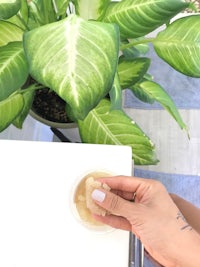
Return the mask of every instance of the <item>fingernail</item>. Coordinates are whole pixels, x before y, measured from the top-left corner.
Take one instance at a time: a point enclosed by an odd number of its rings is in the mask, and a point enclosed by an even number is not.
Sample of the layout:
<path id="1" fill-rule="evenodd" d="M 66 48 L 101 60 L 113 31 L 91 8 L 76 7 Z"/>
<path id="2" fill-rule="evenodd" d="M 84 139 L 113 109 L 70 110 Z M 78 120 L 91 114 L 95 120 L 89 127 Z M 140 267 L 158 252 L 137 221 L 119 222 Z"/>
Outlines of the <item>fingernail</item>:
<path id="1" fill-rule="evenodd" d="M 95 189 L 92 193 L 92 198 L 97 201 L 99 202 L 103 202 L 105 198 L 106 194 L 103 192 L 99 190 Z"/>

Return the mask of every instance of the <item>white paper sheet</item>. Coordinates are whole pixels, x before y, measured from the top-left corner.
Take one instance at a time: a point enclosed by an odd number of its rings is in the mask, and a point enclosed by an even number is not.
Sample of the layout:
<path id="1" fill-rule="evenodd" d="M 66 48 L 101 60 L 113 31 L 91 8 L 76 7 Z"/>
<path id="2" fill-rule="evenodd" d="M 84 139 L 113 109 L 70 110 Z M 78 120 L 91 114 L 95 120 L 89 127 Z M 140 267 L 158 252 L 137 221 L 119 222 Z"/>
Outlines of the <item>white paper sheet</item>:
<path id="1" fill-rule="evenodd" d="M 70 204 L 70 194 L 75 181 L 80 175 L 93 170 L 107 170 L 118 174 L 131 175 L 132 164 L 130 147 L 63 143 L 56 143 L 0 140 L 0 168 L 1 172 L 0 179 L 0 266 L 5 267 L 65 267 L 69 266 L 76 267 L 81 266 L 94 267 L 109 267 L 113 266 L 118 267 L 128 267 L 128 248 L 129 236 L 128 232 L 117 230 L 104 234 L 100 234 L 90 231 L 79 224 L 71 213 Z"/>

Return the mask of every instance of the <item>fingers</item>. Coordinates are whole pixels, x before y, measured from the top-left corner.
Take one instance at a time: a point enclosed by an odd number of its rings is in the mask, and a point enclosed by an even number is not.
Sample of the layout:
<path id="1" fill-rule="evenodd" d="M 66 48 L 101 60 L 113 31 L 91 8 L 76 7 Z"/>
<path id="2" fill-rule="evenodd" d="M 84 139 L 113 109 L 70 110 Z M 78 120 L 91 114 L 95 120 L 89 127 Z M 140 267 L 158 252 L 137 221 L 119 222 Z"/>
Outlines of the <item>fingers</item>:
<path id="1" fill-rule="evenodd" d="M 157 195 L 158 194 L 162 195 L 162 191 L 166 193 L 166 189 L 160 182 L 155 180 L 142 178 L 127 176 L 115 176 L 113 177 L 99 178 L 98 180 L 102 183 L 104 183 L 108 185 L 111 189 L 111 191 L 125 199 L 132 200 L 134 195 L 136 196 L 135 202 L 141 202 L 145 199 L 146 202 L 150 198 Z"/>
<path id="2" fill-rule="evenodd" d="M 135 192 L 129 192 L 117 190 L 110 189 L 112 190 L 110 191 L 124 199 L 131 201 L 134 201 L 136 194 Z"/>
<path id="3" fill-rule="evenodd" d="M 149 179 L 149 180 L 141 178 L 125 176 L 112 176 L 114 177 L 99 178 L 98 180 L 103 183 L 105 183 L 110 187 L 115 190 L 117 190 L 129 192 L 136 192 L 139 187 L 142 186 L 146 186 L 149 184 L 151 184 L 152 180 Z"/>
<path id="4" fill-rule="evenodd" d="M 131 231 L 131 224 L 124 218 L 119 216 L 111 215 L 101 216 L 93 214 L 93 217 L 100 222 L 101 222 L 110 226 L 114 228 L 128 231 Z"/>
<path id="5" fill-rule="evenodd" d="M 102 190 L 97 190 L 97 189 L 93 191 L 92 195 L 93 201 L 94 199 L 97 203 L 99 205 L 107 210 L 111 213 L 115 215 L 118 215 L 123 217 L 126 218 L 130 217 L 130 214 L 133 213 L 134 205 L 135 204 L 131 202 L 126 200 L 111 192 Z"/>

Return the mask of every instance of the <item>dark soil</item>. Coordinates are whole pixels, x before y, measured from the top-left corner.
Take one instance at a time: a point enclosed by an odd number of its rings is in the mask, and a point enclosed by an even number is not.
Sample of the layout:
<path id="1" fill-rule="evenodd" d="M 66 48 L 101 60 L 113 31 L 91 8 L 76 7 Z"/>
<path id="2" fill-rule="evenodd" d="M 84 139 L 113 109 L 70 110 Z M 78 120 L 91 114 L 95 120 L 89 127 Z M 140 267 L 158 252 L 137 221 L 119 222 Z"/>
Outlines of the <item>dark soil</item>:
<path id="1" fill-rule="evenodd" d="M 49 120 L 54 122 L 67 123 L 72 122 L 68 117 L 65 110 L 66 106 L 66 104 L 55 92 L 51 91 L 48 89 L 39 89 L 41 90 L 36 90 L 34 100 L 32 106 L 32 110 L 37 114 L 44 118 L 44 119 Z"/>

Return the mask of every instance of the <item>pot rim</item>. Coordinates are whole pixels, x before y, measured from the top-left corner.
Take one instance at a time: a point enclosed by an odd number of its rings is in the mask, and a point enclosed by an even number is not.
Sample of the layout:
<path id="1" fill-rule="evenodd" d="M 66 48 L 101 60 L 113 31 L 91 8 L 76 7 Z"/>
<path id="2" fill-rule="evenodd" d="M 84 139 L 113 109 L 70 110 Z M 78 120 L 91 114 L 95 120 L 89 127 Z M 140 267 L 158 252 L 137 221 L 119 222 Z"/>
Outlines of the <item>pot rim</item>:
<path id="1" fill-rule="evenodd" d="M 73 122 L 62 123 L 56 122 L 51 121 L 43 118 L 39 115 L 36 113 L 31 109 L 29 112 L 30 115 L 35 119 L 39 121 L 44 124 L 54 128 L 68 129 L 69 128 L 75 128 L 77 127 L 77 123 Z"/>

